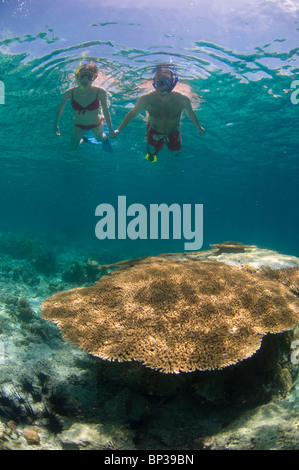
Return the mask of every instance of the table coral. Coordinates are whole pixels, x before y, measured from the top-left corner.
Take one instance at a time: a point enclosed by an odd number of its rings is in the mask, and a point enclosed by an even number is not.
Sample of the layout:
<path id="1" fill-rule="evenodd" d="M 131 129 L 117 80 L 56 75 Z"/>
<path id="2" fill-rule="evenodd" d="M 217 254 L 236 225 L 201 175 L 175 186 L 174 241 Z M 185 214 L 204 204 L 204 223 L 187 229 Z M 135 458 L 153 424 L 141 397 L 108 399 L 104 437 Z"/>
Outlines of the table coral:
<path id="1" fill-rule="evenodd" d="M 103 277 L 93 286 L 79 288 L 55 294 L 44 302 L 42 308 L 42 317 L 57 323 L 65 338 L 95 356 L 111 361 L 138 361 L 146 366 L 164 373 L 174 373 L 221 369 L 250 357 L 258 350 L 265 335 L 293 329 L 299 320 L 299 302 L 296 293 L 287 284 L 289 269 L 281 270 L 277 278 L 262 270 L 227 265 L 218 261 L 198 260 L 172 260 L 159 257 L 141 258 L 129 267 L 124 266 Z M 299 268 L 292 268 L 292 287 L 298 280 Z"/>

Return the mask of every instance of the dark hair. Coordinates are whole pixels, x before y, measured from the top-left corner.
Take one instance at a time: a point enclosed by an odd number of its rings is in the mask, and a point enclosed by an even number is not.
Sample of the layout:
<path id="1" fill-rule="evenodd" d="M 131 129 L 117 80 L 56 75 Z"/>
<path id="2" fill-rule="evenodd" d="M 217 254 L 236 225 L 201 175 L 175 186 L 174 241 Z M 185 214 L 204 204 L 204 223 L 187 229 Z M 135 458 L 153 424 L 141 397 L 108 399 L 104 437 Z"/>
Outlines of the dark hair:
<path id="1" fill-rule="evenodd" d="M 168 64 L 161 64 L 157 66 L 156 66 L 154 70 L 155 74 L 155 78 L 158 75 L 166 75 L 164 74 L 170 75 L 172 82 L 174 79 L 174 73 L 171 69 Z"/>

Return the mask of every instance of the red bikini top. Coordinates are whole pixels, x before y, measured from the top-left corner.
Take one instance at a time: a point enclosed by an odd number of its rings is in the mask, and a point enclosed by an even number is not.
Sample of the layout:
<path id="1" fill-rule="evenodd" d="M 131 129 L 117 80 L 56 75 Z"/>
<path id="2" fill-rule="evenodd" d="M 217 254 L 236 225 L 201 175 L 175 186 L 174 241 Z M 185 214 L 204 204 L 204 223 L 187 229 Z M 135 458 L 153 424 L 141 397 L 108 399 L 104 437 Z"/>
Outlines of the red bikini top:
<path id="1" fill-rule="evenodd" d="M 79 114 L 85 114 L 86 110 L 90 111 L 98 109 L 100 105 L 98 98 L 99 89 L 98 89 L 96 97 L 96 99 L 91 103 L 85 107 L 82 106 L 74 99 L 73 94 L 73 89 L 72 92 L 71 103 L 72 107 L 74 110 L 79 112 Z"/>

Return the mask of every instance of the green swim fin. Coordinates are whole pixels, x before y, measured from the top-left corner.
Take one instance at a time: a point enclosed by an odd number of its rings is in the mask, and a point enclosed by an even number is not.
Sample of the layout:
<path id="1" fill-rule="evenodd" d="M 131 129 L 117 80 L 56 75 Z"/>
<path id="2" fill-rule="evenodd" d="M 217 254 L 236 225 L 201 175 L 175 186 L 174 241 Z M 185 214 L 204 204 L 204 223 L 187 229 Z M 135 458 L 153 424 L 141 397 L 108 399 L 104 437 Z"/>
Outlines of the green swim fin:
<path id="1" fill-rule="evenodd" d="M 151 155 L 147 153 L 145 157 L 145 159 L 147 159 L 149 161 L 153 162 L 157 162 L 157 155 Z"/>

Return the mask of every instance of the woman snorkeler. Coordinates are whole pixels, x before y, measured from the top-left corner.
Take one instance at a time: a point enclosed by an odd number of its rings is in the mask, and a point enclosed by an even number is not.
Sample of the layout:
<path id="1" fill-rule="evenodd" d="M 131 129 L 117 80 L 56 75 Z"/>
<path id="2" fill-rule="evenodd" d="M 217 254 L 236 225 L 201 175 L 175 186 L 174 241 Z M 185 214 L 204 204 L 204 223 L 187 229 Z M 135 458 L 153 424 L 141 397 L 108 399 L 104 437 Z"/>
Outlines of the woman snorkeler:
<path id="1" fill-rule="evenodd" d="M 108 144 L 108 137 L 103 131 L 104 121 L 104 117 L 109 130 L 109 137 L 114 138 L 118 135 L 113 130 L 108 104 L 107 93 L 105 89 L 91 85 L 98 75 L 98 70 L 96 66 L 92 64 L 86 64 L 77 69 L 75 76 L 78 86 L 68 89 L 64 94 L 56 114 L 55 129 L 56 135 L 60 135 L 58 123 L 67 101 L 71 99 L 71 104 L 75 114 L 74 119 L 74 125 L 71 140 L 71 149 L 76 150 L 81 142 L 85 131 L 91 130 L 97 140 Z M 104 116 L 99 115 L 100 104 Z"/>

